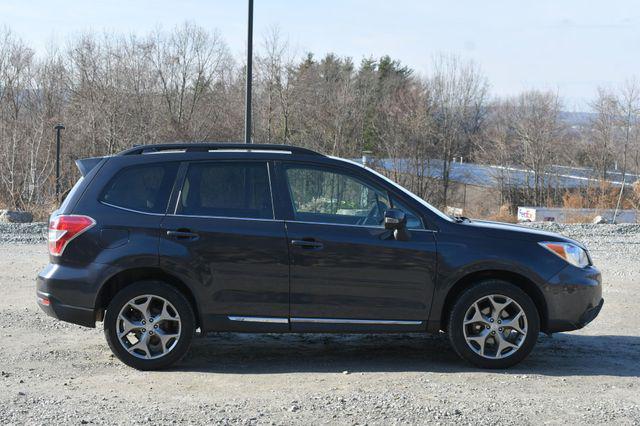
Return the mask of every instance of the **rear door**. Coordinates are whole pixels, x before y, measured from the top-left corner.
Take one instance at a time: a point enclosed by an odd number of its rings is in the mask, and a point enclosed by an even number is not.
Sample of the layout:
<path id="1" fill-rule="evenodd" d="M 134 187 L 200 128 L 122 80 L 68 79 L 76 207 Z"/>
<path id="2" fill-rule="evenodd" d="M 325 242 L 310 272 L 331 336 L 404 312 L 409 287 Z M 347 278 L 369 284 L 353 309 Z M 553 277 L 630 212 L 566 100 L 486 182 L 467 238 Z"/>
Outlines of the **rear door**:
<path id="1" fill-rule="evenodd" d="M 176 209 L 163 219 L 161 234 L 161 264 L 167 270 L 172 271 L 196 288 L 205 329 L 261 331 L 287 331 L 289 308 L 289 276 L 288 253 L 283 221 L 274 219 L 269 164 L 265 161 L 199 161 L 185 164 L 181 172 L 181 182 L 174 200 Z"/>
<path id="2" fill-rule="evenodd" d="M 293 331 L 342 330 L 424 330 L 433 294 L 436 259 L 436 248 L 433 232 L 425 229 L 419 214 L 406 208 L 385 189 L 361 176 L 356 176 L 346 169 L 310 164 L 285 163 L 280 173 L 286 185 L 290 206 L 290 219 L 286 222 L 291 262 L 291 327 Z M 384 211 L 391 206 L 405 209 L 409 215 L 410 241 L 397 241 L 382 225 Z"/>

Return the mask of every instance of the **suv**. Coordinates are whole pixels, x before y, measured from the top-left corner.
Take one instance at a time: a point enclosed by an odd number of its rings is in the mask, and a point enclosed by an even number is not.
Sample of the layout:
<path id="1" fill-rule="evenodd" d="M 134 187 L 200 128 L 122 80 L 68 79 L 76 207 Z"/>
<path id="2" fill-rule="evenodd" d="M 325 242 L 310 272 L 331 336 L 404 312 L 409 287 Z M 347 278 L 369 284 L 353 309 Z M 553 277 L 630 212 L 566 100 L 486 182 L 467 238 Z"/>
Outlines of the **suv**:
<path id="1" fill-rule="evenodd" d="M 49 228 L 50 262 L 37 278 L 37 298 L 40 308 L 58 319 L 90 327 L 103 320 L 106 339 L 113 353 L 125 364 L 143 370 L 164 368 L 184 357 L 196 332 L 305 333 L 447 332 L 454 350 L 463 358 L 482 368 L 504 368 L 518 363 L 532 351 L 540 331 L 547 333 L 579 329 L 595 318 L 603 305 L 600 272 L 593 266 L 585 246 L 562 236 L 513 225 L 448 217 L 386 177 L 359 164 L 289 145 L 199 144 L 142 145 L 109 157 L 83 159 L 76 162 L 83 175 L 51 218 Z"/>

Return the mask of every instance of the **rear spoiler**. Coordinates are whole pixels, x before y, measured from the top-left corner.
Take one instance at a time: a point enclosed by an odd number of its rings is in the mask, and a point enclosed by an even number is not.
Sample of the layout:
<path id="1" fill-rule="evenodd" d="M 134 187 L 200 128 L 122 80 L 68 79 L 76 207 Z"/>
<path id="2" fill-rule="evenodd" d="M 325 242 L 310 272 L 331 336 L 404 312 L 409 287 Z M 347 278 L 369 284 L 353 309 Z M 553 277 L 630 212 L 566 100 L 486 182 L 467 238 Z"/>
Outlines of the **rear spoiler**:
<path id="1" fill-rule="evenodd" d="M 93 157 L 91 158 L 79 159 L 75 161 L 75 162 L 83 177 L 84 177 L 106 157 Z"/>

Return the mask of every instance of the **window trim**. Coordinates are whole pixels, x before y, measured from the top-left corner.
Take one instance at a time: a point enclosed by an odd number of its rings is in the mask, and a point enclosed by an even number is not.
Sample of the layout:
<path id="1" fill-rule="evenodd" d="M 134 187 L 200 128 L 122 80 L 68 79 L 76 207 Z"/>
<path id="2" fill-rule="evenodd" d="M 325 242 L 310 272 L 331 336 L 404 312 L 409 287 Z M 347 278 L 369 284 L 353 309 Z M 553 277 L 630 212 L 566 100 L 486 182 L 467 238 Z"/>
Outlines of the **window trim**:
<path id="1" fill-rule="evenodd" d="M 280 219 L 256 218 L 238 217 L 224 216 L 220 216 L 198 215 L 190 215 L 169 213 L 166 216 L 176 217 L 195 218 L 211 219 L 222 220 L 239 220 L 250 221 L 273 222 L 283 222 L 285 221 Z"/>
<path id="2" fill-rule="evenodd" d="M 281 221 L 276 218 L 274 200 L 274 193 L 271 173 L 270 160 L 264 159 L 250 159 L 239 158 L 235 159 L 210 159 L 188 160 L 182 162 L 181 168 L 178 172 L 178 178 L 176 181 L 175 194 L 175 198 L 172 196 L 170 203 L 170 208 L 167 216 L 191 218 L 229 219 L 236 220 L 274 221 Z M 260 163 L 266 166 L 269 197 L 271 204 L 271 218 L 260 218 L 228 216 L 206 215 L 200 215 L 186 214 L 179 211 L 181 195 L 188 174 L 189 168 L 192 164 L 201 164 L 203 163 L 219 164 L 228 163 Z"/>
<path id="3" fill-rule="evenodd" d="M 156 216 L 165 216 L 167 212 L 163 213 L 146 212 L 138 210 L 128 208 L 112 204 L 105 201 L 99 200 L 99 203 L 104 205 L 110 207 L 118 209 L 125 211 L 130 212 L 147 215 Z"/>
<path id="4" fill-rule="evenodd" d="M 290 223 L 295 223 L 317 225 L 324 225 L 335 226 L 352 227 L 373 229 L 381 231 L 387 230 L 381 226 L 364 225 L 350 224 L 339 223 L 319 222 L 301 221 L 293 219 L 288 219 L 283 222 Z M 425 228 L 413 228 L 409 229 L 406 229 L 410 232 L 428 232 L 435 233 L 436 231 L 431 229 Z"/>

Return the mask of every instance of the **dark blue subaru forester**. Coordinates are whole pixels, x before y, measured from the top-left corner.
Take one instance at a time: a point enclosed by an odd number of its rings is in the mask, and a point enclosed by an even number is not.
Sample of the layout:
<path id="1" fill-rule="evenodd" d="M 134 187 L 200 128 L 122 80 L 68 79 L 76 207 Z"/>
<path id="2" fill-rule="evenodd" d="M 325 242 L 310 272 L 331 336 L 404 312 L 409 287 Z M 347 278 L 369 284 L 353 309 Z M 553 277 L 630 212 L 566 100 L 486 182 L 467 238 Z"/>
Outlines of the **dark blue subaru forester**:
<path id="1" fill-rule="evenodd" d="M 504 368 L 518 363 L 532 351 L 540 331 L 548 333 L 579 329 L 595 318 L 602 307 L 601 277 L 583 244 L 558 235 L 511 225 L 448 217 L 386 177 L 358 164 L 293 146 L 198 143 L 139 146 L 112 156 L 77 161 L 83 175 L 51 218 L 49 228 L 50 262 L 37 278 L 37 300 L 42 309 L 56 318 L 90 327 L 103 320 L 106 339 L 115 355 L 128 365 L 142 370 L 164 368 L 176 362 L 187 352 L 195 332 L 228 331 L 259 333 L 320 332 L 325 333 L 448 332 L 453 348 L 463 358 L 482 368 Z"/>

